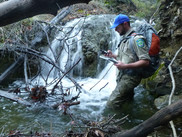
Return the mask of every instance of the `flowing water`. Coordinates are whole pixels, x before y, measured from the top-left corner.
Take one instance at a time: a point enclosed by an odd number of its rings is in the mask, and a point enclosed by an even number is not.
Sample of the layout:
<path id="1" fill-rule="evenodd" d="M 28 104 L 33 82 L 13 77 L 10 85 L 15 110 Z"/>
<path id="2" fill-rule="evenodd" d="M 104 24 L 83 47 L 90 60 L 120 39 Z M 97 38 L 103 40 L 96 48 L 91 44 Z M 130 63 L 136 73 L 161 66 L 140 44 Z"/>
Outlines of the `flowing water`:
<path id="1" fill-rule="evenodd" d="M 82 120 L 98 121 L 100 119 L 104 116 L 115 114 L 117 118 L 121 118 L 127 115 L 129 115 L 126 122 L 123 126 L 125 128 L 130 128 L 137 125 L 143 121 L 148 118 L 156 111 L 153 102 L 154 98 L 148 94 L 148 93 L 142 86 L 138 86 L 135 90 L 135 96 L 133 101 L 126 104 L 123 109 L 115 112 L 105 109 L 106 103 L 109 96 L 114 89 L 116 85 L 116 69 L 111 62 L 106 65 L 106 66 L 99 74 L 96 78 L 75 78 L 77 82 L 81 85 L 84 90 L 80 95 L 78 99 L 80 101 L 80 105 L 73 106 L 66 112 L 71 115 L 64 115 L 62 109 L 54 109 L 50 107 L 53 103 L 60 101 L 61 98 L 58 96 L 49 96 L 46 102 L 42 104 L 40 103 L 35 103 L 35 105 L 29 108 L 3 98 L 0 98 L 1 103 L 0 114 L 1 119 L 0 122 L 0 131 L 1 135 L 10 131 L 11 130 L 19 130 L 23 132 L 28 133 L 31 131 L 48 132 L 56 134 L 61 134 L 66 130 L 71 129 L 73 121 L 77 124 L 80 124 Z M 82 31 L 80 31 L 81 22 L 78 27 L 74 27 L 74 31 L 70 32 L 69 39 L 65 34 L 67 33 L 60 32 L 52 43 L 51 48 L 47 51 L 46 55 L 56 61 L 64 71 L 68 70 L 78 59 L 83 57 L 81 50 L 81 44 L 80 40 Z M 52 68 L 51 65 L 44 62 L 42 62 L 42 68 L 41 73 L 45 80 L 49 74 L 49 78 L 46 83 L 49 83 L 55 79 L 59 74 L 61 75 L 60 71 L 54 69 L 49 73 Z M 65 77 L 62 81 L 62 85 L 64 90 L 69 89 L 71 95 L 65 98 L 68 99 L 78 94 L 78 90 L 76 90 L 75 86 L 69 79 Z M 45 85 L 45 81 L 41 77 L 37 77 L 32 83 L 34 85 Z M 73 28 L 69 27 L 79 21 L 75 20 L 77 21 L 68 23 L 65 27 L 65 32 L 68 32 Z M 74 71 L 82 75 L 82 63 L 79 63 L 76 67 Z M 22 88 L 26 86 L 22 81 L 15 81 L 10 87 L 21 85 Z M 113 32 L 113 44 L 118 43 L 119 41 L 119 36 Z M 67 39 L 67 45 L 74 45 L 74 47 L 68 46 L 62 43 L 63 39 Z M 21 95 L 25 99 L 27 98 L 27 94 L 25 90 Z M 46 88 L 50 91 L 53 87 L 51 85 Z M 73 51 L 71 52 L 68 55 L 68 51 Z M 55 53 L 56 51 L 57 55 L 52 55 Z M 70 75 L 71 77 L 73 72 L 71 72 Z M 74 36 L 74 39 L 70 38 Z M 67 59 L 69 61 L 67 64 Z"/>

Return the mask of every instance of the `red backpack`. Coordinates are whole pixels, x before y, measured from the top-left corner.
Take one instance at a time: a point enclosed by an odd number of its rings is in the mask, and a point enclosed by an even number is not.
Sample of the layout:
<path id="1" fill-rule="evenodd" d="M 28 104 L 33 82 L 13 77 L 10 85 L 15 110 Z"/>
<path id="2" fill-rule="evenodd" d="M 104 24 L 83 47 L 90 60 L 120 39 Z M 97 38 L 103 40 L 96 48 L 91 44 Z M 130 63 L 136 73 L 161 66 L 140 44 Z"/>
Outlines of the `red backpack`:
<path id="1" fill-rule="evenodd" d="M 144 24 L 143 24 L 136 28 L 136 32 L 144 36 L 146 40 L 146 44 L 148 45 L 149 49 L 149 55 L 151 56 L 155 56 L 159 54 L 160 50 L 160 39 L 157 33 L 157 32 L 150 24 L 146 23 Z"/>

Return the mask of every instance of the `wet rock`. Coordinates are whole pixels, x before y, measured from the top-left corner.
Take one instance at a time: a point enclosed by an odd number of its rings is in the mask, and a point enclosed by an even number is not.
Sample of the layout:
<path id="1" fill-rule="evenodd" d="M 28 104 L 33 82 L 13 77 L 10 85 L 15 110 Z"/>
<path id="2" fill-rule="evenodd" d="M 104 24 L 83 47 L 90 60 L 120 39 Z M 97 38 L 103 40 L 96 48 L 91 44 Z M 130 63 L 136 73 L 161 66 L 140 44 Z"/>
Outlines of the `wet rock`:
<path id="1" fill-rule="evenodd" d="M 181 41 L 182 35 L 181 23 L 182 19 L 182 5 L 180 1 L 174 0 L 166 0 L 162 2 L 160 6 L 159 14 L 161 22 L 160 24 L 161 26 L 160 28 L 161 30 L 159 34 L 161 38 L 161 45 L 167 47 L 173 45 L 178 45 L 177 41 Z"/>
<path id="2" fill-rule="evenodd" d="M 174 57 L 176 53 L 181 46 L 182 40 L 182 23 L 181 25 L 182 19 L 182 1 L 174 0 L 165 0 L 161 3 L 159 11 L 159 17 L 160 23 L 158 23 L 160 27 L 159 35 L 161 39 L 161 53 L 160 51 L 161 60 L 164 64 L 164 66 L 159 72 L 158 76 L 153 81 L 149 83 L 149 88 L 152 89 L 152 94 L 156 95 L 156 97 L 167 95 L 169 95 L 171 91 L 172 87 L 172 82 L 168 67 L 168 66 Z M 171 67 L 172 67 L 172 74 L 174 75 L 175 85 L 176 86 L 175 90 L 175 94 L 176 96 L 182 93 L 181 87 L 182 79 L 181 81 L 182 73 L 181 69 L 182 67 L 182 62 L 181 58 L 182 54 L 182 50 L 175 59 Z M 165 101 L 164 97 L 163 96 L 162 100 Z M 162 105 L 162 101 L 161 102 Z"/>
<path id="3" fill-rule="evenodd" d="M 160 97 L 156 99 L 155 99 L 154 103 L 157 109 L 160 109 L 168 105 L 169 99 L 169 95 L 165 95 Z M 178 100 L 182 99 L 182 95 L 176 96 L 174 95 L 172 98 L 172 103 L 179 101 Z"/>
<path id="4" fill-rule="evenodd" d="M 99 55 L 100 51 L 104 49 L 104 50 L 108 50 L 111 46 L 112 42 L 112 32 L 110 28 L 111 24 L 111 22 L 114 18 L 116 16 L 112 15 L 93 15 L 95 16 L 90 16 L 88 20 L 84 23 L 82 35 L 83 36 L 82 41 L 82 49 L 84 58 L 83 73 L 84 77 L 95 77 L 98 72 L 98 69 L 102 70 L 105 65 L 105 63 L 104 62 L 100 62 Z M 98 63 L 99 65 L 100 68 L 98 68 Z"/>

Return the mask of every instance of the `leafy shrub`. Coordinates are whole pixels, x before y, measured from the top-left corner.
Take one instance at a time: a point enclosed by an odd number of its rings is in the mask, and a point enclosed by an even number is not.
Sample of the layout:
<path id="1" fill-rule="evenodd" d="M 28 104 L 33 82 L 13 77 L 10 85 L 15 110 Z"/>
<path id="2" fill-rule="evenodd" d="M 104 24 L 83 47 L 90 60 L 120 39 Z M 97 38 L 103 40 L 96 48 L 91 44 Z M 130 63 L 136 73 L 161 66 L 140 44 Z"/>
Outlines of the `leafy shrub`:
<path id="1" fill-rule="evenodd" d="M 159 1 L 154 0 L 152 1 L 138 0 L 132 0 L 132 1 L 135 5 L 137 7 L 137 11 L 135 15 L 135 16 L 143 18 L 150 19 L 151 16 L 153 15 L 157 8 L 159 4 Z"/>

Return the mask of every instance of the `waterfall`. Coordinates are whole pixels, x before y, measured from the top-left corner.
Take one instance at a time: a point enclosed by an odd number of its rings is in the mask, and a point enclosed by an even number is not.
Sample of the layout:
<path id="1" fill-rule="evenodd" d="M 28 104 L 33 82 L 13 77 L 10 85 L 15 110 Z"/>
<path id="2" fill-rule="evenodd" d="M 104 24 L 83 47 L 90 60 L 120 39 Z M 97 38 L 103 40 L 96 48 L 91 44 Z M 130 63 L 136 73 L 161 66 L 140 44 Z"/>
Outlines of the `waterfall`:
<path id="1" fill-rule="evenodd" d="M 83 30 L 85 26 L 91 30 L 93 28 L 89 25 L 94 23 L 87 23 L 94 20 L 94 18 L 98 18 L 94 25 L 94 27 L 105 24 L 98 24 L 98 20 L 106 20 L 102 22 L 107 22 L 107 26 L 104 26 L 102 29 L 105 27 L 110 33 L 110 39 L 108 42 L 111 47 L 107 47 L 117 54 L 117 46 L 120 41 L 120 37 L 118 33 L 113 29 L 111 31 L 110 27 L 113 21 L 114 16 L 106 16 L 92 16 L 85 18 L 76 19 L 67 23 L 63 28 L 56 36 L 52 42 L 50 47 L 46 54 L 49 57 L 57 63 L 64 72 L 68 71 L 81 57 L 81 62 L 68 74 L 72 77 L 74 72 L 79 75 L 78 77 L 74 77 L 79 84 L 86 92 L 80 95 L 79 99 L 82 103 L 78 106 L 81 110 L 86 109 L 93 113 L 96 113 L 96 111 L 93 111 L 93 108 L 98 110 L 99 112 L 105 107 L 99 107 L 105 105 L 108 97 L 114 89 L 116 85 L 116 68 L 112 62 L 107 62 L 106 66 L 101 71 L 98 72 L 96 77 L 79 77 L 82 75 L 83 71 L 84 60 L 82 42 L 83 34 Z M 50 64 L 44 62 L 42 65 L 42 75 L 47 76 L 51 70 L 52 70 L 49 76 L 50 81 L 56 78 L 58 78 L 61 73 L 58 69 L 54 68 L 53 71 Z M 72 95 L 66 99 L 68 99 L 77 94 L 76 88 L 69 88 L 75 86 L 71 81 L 64 77 L 61 82 L 65 91 L 66 87 L 72 90 Z M 134 27 L 136 26 L 134 23 L 130 24 Z M 100 64 L 100 62 L 97 65 L 97 69 Z M 143 23 L 138 21 L 135 23 Z M 52 89 L 51 85 L 49 88 Z M 102 58 L 100 61 L 103 61 Z M 98 38 L 98 40 L 100 39 L 102 38 Z M 40 77 L 38 80 L 40 81 Z M 89 39 L 90 37 L 86 38 Z M 107 18 L 110 17 L 110 19 Z"/>
<path id="2" fill-rule="evenodd" d="M 78 61 L 79 58 L 83 58 L 81 47 L 81 36 L 82 32 L 80 28 L 81 28 L 81 24 L 77 24 L 79 20 L 80 19 L 76 19 L 68 23 L 64 26 L 63 30 L 58 33 L 55 38 L 51 44 L 49 49 L 46 54 L 48 57 L 52 58 L 54 62 L 58 63 L 58 64 L 63 71 L 65 71 L 67 70 L 74 64 Z M 47 63 L 44 62 L 42 65 L 44 65 L 42 72 L 43 75 L 49 75 L 47 74 L 51 71 L 50 76 L 54 77 L 58 74 L 58 70 L 56 69 L 51 70 L 51 65 Z M 82 73 L 81 69 L 82 67 L 82 63 L 79 63 L 74 70 L 77 71 L 78 75 L 81 75 Z M 72 70 L 70 75 L 72 75 L 73 71 Z"/>
<path id="3" fill-rule="evenodd" d="M 78 73 L 81 77 L 83 70 L 82 72 L 84 60 L 82 49 L 82 40 L 83 26 L 85 22 L 92 21 L 92 16 L 86 19 L 82 18 L 80 19 L 76 19 L 67 23 L 63 28 L 56 36 L 52 42 L 46 54 L 50 58 L 59 65 L 61 69 L 65 72 L 78 61 L 79 58 L 81 58 L 81 62 L 68 74 L 73 77 L 73 73 Z M 114 89 L 116 85 L 116 68 L 112 62 L 106 62 L 106 65 L 102 71 L 97 73 L 98 74 L 95 78 L 87 77 L 85 78 L 77 77 L 76 80 L 82 87 L 86 92 L 80 94 L 79 100 L 81 104 L 75 107 L 81 111 L 87 110 L 90 114 L 94 113 L 95 114 L 99 114 L 106 107 L 104 107 L 109 96 Z M 51 64 L 44 62 L 42 62 L 42 66 L 41 75 L 45 77 L 49 77 L 48 83 L 50 82 L 62 73 L 55 68 L 53 70 Z M 109 28 L 114 20 L 112 15 L 110 20 L 105 20 L 109 23 L 105 27 L 111 34 L 111 39 L 113 40 L 108 42 L 111 46 L 111 50 L 116 52 L 116 46 L 119 42 L 120 36 L 113 30 Z M 70 97 L 65 98 L 68 99 L 77 94 L 76 88 L 70 88 L 75 86 L 71 81 L 64 77 L 61 82 L 63 89 L 69 88 L 71 89 L 72 92 Z M 43 80 L 39 77 L 35 81 L 39 81 L 39 84 L 44 84 Z M 101 16 L 98 18 L 102 19 L 107 17 Z M 53 89 L 50 85 L 49 89 Z M 97 65 L 100 66 L 99 62 Z"/>
<path id="4" fill-rule="evenodd" d="M 114 89 L 116 85 L 116 80 L 117 70 L 115 66 L 114 66 L 112 62 L 105 62 L 106 64 L 102 71 L 98 71 L 96 77 L 79 77 L 83 74 L 84 56 L 83 47 L 82 43 L 83 37 L 83 33 L 85 28 L 89 28 L 89 33 L 92 33 L 92 27 L 100 27 L 100 25 L 106 25 L 102 22 L 107 22 L 106 26 L 102 27 L 102 30 L 104 27 L 106 32 L 102 32 L 107 34 L 107 30 L 109 32 L 110 40 L 107 41 L 110 46 L 106 47 L 116 53 L 117 53 L 117 46 L 120 41 L 120 37 L 118 33 L 113 29 L 111 31 L 110 27 L 113 21 L 113 15 L 109 20 L 107 16 L 92 16 L 85 18 L 76 19 L 67 23 L 63 28 L 56 36 L 54 40 L 53 40 L 49 49 L 46 54 L 51 58 L 58 64 L 60 65 L 61 69 L 65 72 L 69 70 L 71 66 L 72 66 L 77 62 L 80 57 L 82 61 L 68 74 L 72 77 L 74 72 L 80 75 L 78 77 L 74 77 L 79 85 L 87 92 L 84 93 L 82 92 L 79 97 L 79 101 L 81 101 L 81 104 L 75 107 L 81 111 L 87 110 L 90 114 L 94 113 L 95 114 L 100 114 L 105 107 L 104 107 L 109 96 Z M 62 87 L 63 85 L 63 90 L 69 89 L 72 92 L 70 96 L 65 99 L 69 99 L 74 96 L 78 93 L 76 90 L 75 86 L 71 81 L 66 78 L 61 80 Z M 52 68 L 50 64 L 44 62 L 42 68 L 43 68 L 42 75 L 48 75 Z M 55 68 L 51 72 L 49 77 L 50 81 L 51 81 L 57 77 L 62 73 Z M 143 23 L 143 21 L 136 21 L 130 25 L 135 28 L 137 24 Z M 96 39 L 92 39 L 89 37 L 86 38 L 91 40 L 89 42 L 99 40 L 103 37 L 98 38 L 94 37 Z M 96 58 L 96 59 L 100 60 L 98 63 L 96 68 L 100 67 L 100 63 L 104 60 Z M 94 18 L 98 18 L 96 19 L 95 24 L 89 22 L 94 20 Z M 101 22 L 101 24 L 98 23 L 98 20 L 102 20 L 101 19 L 106 21 Z M 51 85 L 48 89 L 52 89 Z M 101 35 L 100 31 L 98 35 Z M 108 20 L 104 20 L 107 18 Z M 88 48 L 91 46 L 87 47 Z M 91 47 L 94 48 L 96 47 Z"/>
<path id="5" fill-rule="evenodd" d="M 59 31 L 52 42 L 46 54 L 49 58 L 50 58 L 65 72 L 71 68 L 80 58 L 81 62 L 77 64 L 75 68 L 68 74 L 72 77 L 75 73 L 76 75 L 77 76 L 82 76 L 83 74 L 83 66 L 85 62 L 83 55 L 82 39 L 84 34 L 82 34 L 84 25 L 90 27 L 90 31 L 92 29 L 89 24 L 85 24 L 90 21 L 92 21 L 93 16 L 91 16 L 86 18 L 75 19 L 69 22 L 64 26 L 63 25 L 63 29 Z M 111 15 L 106 15 L 108 16 L 101 15 L 103 16 L 98 16 L 94 18 L 99 18 L 104 20 L 108 23 L 107 26 L 103 26 L 109 31 L 112 40 L 108 40 L 108 45 L 116 45 L 114 46 L 106 47 L 106 49 L 110 49 L 114 52 L 116 50 L 116 46 L 119 41 L 120 38 L 114 30 L 110 30 L 109 27 L 112 23 L 113 16 Z M 54 78 L 58 75 L 60 71 L 54 67 L 54 69 L 53 70 L 52 65 L 46 62 L 42 62 L 41 73 L 45 77 L 49 75 L 49 76 Z M 102 67 L 100 68 L 100 64 L 101 63 L 97 63 L 98 72 L 95 74 L 99 74 L 101 69 L 103 69 Z M 98 51 L 90 51 L 86 53 L 92 52 L 96 52 L 100 51 L 98 46 Z M 95 58 L 95 60 L 99 60 L 98 62 L 101 60 L 99 58 Z M 93 24 L 94 28 L 96 26 L 97 28 L 96 24 Z M 96 41 L 95 39 L 89 41 L 92 41 L 90 42 Z M 101 38 L 97 37 L 97 39 L 102 39 L 102 35 Z M 106 17 L 110 17 L 110 19 L 106 19 Z M 90 47 L 85 47 L 88 48 L 92 48 Z M 96 55 L 96 56 L 100 57 L 97 55 Z M 101 25 L 103 24 L 98 24 Z M 104 31 L 103 34 L 105 33 Z M 88 39 L 90 38 L 85 38 Z"/>

